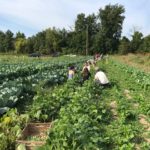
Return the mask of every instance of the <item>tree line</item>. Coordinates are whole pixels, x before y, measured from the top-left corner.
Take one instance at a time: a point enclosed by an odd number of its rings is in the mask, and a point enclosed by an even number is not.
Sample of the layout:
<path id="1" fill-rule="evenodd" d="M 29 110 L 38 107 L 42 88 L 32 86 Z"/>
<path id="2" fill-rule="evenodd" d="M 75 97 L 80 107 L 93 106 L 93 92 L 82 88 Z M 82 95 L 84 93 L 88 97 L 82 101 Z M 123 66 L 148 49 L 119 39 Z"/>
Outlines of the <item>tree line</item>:
<path id="1" fill-rule="evenodd" d="M 125 10 L 124 6 L 118 4 L 112 5 L 110 4 L 105 6 L 105 8 L 100 8 L 97 14 L 91 14 L 87 16 L 83 13 L 78 14 L 74 24 L 74 28 L 68 30 L 64 29 L 60 29 L 53 27 L 37 33 L 37 34 L 27 38 L 24 33 L 19 32 L 14 35 L 10 30 L 5 31 L 7 32 L 0 31 L 0 53 L 7 53 L 9 52 L 19 54 L 19 53 L 23 54 L 27 54 L 37 52 L 44 54 L 53 54 L 59 52 L 65 54 L 70 54 L 68 53 L 85 55 L 86 54 L 93 54 L 97 52 L 105 54 L 108 53 L 114 54 L 115 53 L 126 54 L 132 52 L 132 53 L 139 52 L 150 52 L 150 35 L 143 37 L 142 33 L 138 31 L 134 31 L 131 41 L 126 37 L 121 37 L 122 29 L 123 22 L 125 18 L 124 14 Z"/>

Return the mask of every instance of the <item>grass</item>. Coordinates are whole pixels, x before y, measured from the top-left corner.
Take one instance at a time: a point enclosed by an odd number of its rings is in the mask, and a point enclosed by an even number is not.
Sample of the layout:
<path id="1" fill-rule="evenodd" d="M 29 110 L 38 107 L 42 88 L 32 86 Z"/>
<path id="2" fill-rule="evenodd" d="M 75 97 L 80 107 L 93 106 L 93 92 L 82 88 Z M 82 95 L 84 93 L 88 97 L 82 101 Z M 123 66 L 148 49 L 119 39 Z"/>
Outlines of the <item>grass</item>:
<path id="1" fill-rule="evenodd" d="M 140 123 L 139 119 L 140 115 L 145 113 L 147 113 L 143 111 L 143 107 L 145 108 L 147 101 L 150 101 L 150 95 L 149 91 L 145 91 L 141 86 L 136 84 L 136 82 L 132 79 L 130 74 L 124 70 L 121 69 L 112 64 L 111 61 L 106 62 L 108 63 L 104 63 L 100 62 L 99 65 L 106 73 L 109 79 L 112 83 L 112 88 L 105 89 L 102 93 L 102 99 L 107 105 L 112 107 L 112 112 L 115 116 L 114 117 L 114 122 L 113 120 L 111 124 L 112 128 L 116 123 L 117 125 L 118 131 L 122 131 L 123 126 L 128 128 L 128 125 L 131 125 L 132 129 L 135 129 L 131 131 L 136 133 L 136 137 L 135 142 L 132 142 L 136 145 L 142 148 L 143 144 L 141 144 L 145 141 L 148 145 L 150 137 L 148 134 L 146 137 L 144 133 L 147 133 L 147 129 L 145 129 L 143 125 Z M 122 140 L 121 135 L 114 134 L 114 139 L 118 139 Z M 113 128 L 111 132 L 111 128 L 107 128 L 109 133 L 113 134 L 114 130 Z M 122 59 L 120 58 L 124 56 L 115 56 L 112 58 L 116 58 Z M 146 118 L 149 118 L 149 115 L 145 115 Z M 119 122 L 124 122 L 124 124 L 123 124 Z M 140 98 L 141 96 L 142 94 L 142 99 Z M 137 56 L 133 56 L 131 57 L 135 57 Z"/>
<path id="2" fill-rule="evenodd" d="M 150 73 L 150 53 L 146 53 L 148 54 L 135 54 L 121 55 L 117 55 L 113 56 L 113 58 L 120 61 L 121 62 L 129 65 L 139 69 L 145 72 L 146 72 Z"/>

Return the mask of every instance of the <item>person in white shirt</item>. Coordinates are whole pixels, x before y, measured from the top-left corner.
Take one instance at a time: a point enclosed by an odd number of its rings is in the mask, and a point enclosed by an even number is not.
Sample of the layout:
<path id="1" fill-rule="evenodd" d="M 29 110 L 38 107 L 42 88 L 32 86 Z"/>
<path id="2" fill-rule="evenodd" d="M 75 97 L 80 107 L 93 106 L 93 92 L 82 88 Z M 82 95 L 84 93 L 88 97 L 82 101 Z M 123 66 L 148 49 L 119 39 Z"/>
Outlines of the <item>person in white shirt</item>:
<path id="1" fill-rule="evenodd" d="M 104 72 L 97 68 L 96 70 L 96 74 L 95 75 L 94 80 L 101 85 L 109 85 L 109 81 L 107 77 Z"/>

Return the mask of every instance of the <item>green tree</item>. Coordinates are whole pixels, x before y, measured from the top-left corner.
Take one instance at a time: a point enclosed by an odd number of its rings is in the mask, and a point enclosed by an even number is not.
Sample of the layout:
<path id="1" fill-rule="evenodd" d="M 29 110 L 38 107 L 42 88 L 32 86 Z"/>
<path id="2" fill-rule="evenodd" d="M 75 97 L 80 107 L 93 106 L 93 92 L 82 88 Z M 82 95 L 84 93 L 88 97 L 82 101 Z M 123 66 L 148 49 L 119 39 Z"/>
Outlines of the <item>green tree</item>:
<path id="1" fill-rule="evenodd" d="M 48 53 L 50 54 L 60 51 L 61 49 L 59 45 L 60 41 L 58 40 L 60 40 L 60 36 L 58 31 L 54 28 L 52 29 L 50 28 L 45 31 L 46 33 L 46 38 L 45 36 L 46 44 L 46 48 Z"/>
<path id="2" fill-rule="evenodd" d="M 15 53 L 18 53 L 16 54 L 21 53 L 26 53 L 26 49 L 25 48 L 27 43 L 25 38 L 17 38 L 15 42 Z"/>
<path id="3" fill-rule="evenodd" d="M 16 39 L 20 38 L 24 38 L 25 39 L 26 38 L 24 33 L 21 33 L 20 31 L 16 33 L 16 38 L 15 36 Z"/>
<path id="4" fill-rule="evenodd" d="M 73 53 L 77 53 L 76 42 L 76 35 L 75 31 L 70 31 L 69 33 L 68 31 L 66 45 L 66 49 L 62 51 L 64 52 L 62 53 L 68 54 Z"/>
<path id="5" fill-rule="evenodd" d="M 132 53 L 139 51 L 140 46 L 142 45 L 143 39 L 142 40 L 143 34 L 141 32 L 137 31 L 135 31 L 132 36 L 131 45 L 131 52 L 134 52 Z"/>
<path id="6" fill-rule="evenodd" d="M 150 35 L 149 35 L 145 37 L 144 36 L 143 41 L 139 49 L 140 52 L 150 52 Z"/>
<path id="7" fill-rule="evenodd" d="M 60 35 L 59 44 L 61 48 L 66 48 L 67 46 L 68 30 L 67 32 L 67 30 L 63 28 L 62 30 L 58 31 L 59 37 Z"/>
<path id="8" fill-rule="evenodd" d="M 95 41 L 95 37 L 98 31 L 99 31 L 98 27 L 97 18 L 94 13 L 93 15 L 92 13 L 92 15 L 88 15 L 86 18 L 86 23 L 88 27 L 88 42 L 89 54 L 94 54 L 95 49 L 94 45 Z"/>
<path id="9" fill-rule="evenodd" d="M 118 50 L 119 48 L 119 53 L 122 54 L 127 54 L 130 50 L 130 40 L 124 36 L 120 41 L 119 47 Z"/>
<path id="10" fill-rule="evenodd" d="M 72 42 L 71 42 L 74 47 L 76 53 L 83 54 L 87 53 L 86 52 L 86 48 L 89 54 L 92 54 L 93 52 L 94 47 L 93 45 L 94 41 L 94 37 L 98 29 L 97 24 L 97 19 L 95 15 L 94 14 L 90 15 L 89 15 L 86 17 L 84 13 L 82 13 L 77 15 L 77 18 L 75 22 L 75 30 L 73 34 L 72 32 L 73 37 L 72 35 Z"/>
<path id="11" fill-rule="evenodd" d="M 5 33 L 1 31 L 0 32 L 0 52 L 5 52 L 5 41 L 4 43 L 5 37 Z"/>
<path id="12" fill-rule="evenodd" d="M 35 52 L 34 49 L 34 38 L 33 37 L 29 37 L 26 41 L 26 44 L 25 49 L 26 53 L 31 53 Z"/>
<path id="13" fill-rule="evenodd" d="M 9 30 L 7 30 L 5 34 L 4 44 L 4 48 L 5 52 L 8 52 L 14 50 L 14 40 L 13 36 L 14 34 Z"/>
<path id="14" fill-rule="evenodd" d="M 45 42 L 46 44 L 45 37 L 45 33 L 46 35 L 45 31 L 43 31 L 36 34 L 36 35 L 32 37 L 32 39 L 34 43 L 33 47 L 34 51 L 33 49 L 34 52 L 41 51 L 42 52 L 45 48 Z"/>
<path id="15" fill-rule="evenodd" d="M 75 22 L 75 32 L 74 36 L 76 37 L 73 37 L 75 44 L 75 48 L 77 53 L 84 54 L 85 54 L 86 38 L 86 18 L 84 13 L 80 13 L 82 14 L 78 14 L 77 17 L 76 21 Z"/>
<path id="16" fill-rule="evenodd" d="M 125 18 L 123 14 L 125 11 L 124 7 L 121 5 L 115 4 L 117 5 L 106 5 L 104 9 L 100 9 L 99 11 L 98 18 L 100 22 L 99 27 L 99 31 L 97 37 L 97 47 L 99 44 L 99 49 L 104 53 L 115 53 L 118 48 L 119 42 L 120 36 L 121 38 L 122 26 L 123 22 L 124 18 Z"/>

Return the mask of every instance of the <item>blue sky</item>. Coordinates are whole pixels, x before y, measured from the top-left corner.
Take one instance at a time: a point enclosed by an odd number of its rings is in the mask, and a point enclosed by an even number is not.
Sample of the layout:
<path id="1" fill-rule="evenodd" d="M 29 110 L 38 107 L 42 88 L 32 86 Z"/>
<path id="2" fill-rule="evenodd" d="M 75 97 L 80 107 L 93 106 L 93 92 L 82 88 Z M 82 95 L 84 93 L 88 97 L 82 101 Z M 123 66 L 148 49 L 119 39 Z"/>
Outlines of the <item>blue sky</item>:
<path id="1" fill-rule="evenodd" d="M 141 31 L 145 36 L 150 34 L 150 24 L 149 20 L 150 12 L 150 0 L 0 0 L 0 30 L 5 31 L 9 28 L 14 34 L 18 31 L 25 33 L 26 36 L 31 36 L 35 34 L 40 31 L 44 30 L 49 27 L 65 28 L 68 29 L 73 28 L 74 23 L 77 15 L 78 14 L 83 12 L 87 15 L 93 13 L 97 14 L 99 9 L 99 8 L 103 8 L 108 4 L 117 4 L 115 3 L 122 4 L 125 8 L 126 12 L 125 13 L 125 18 L 123 26 L 123 31 L 122 35 L 130 37 L 134 29 Z"/>

